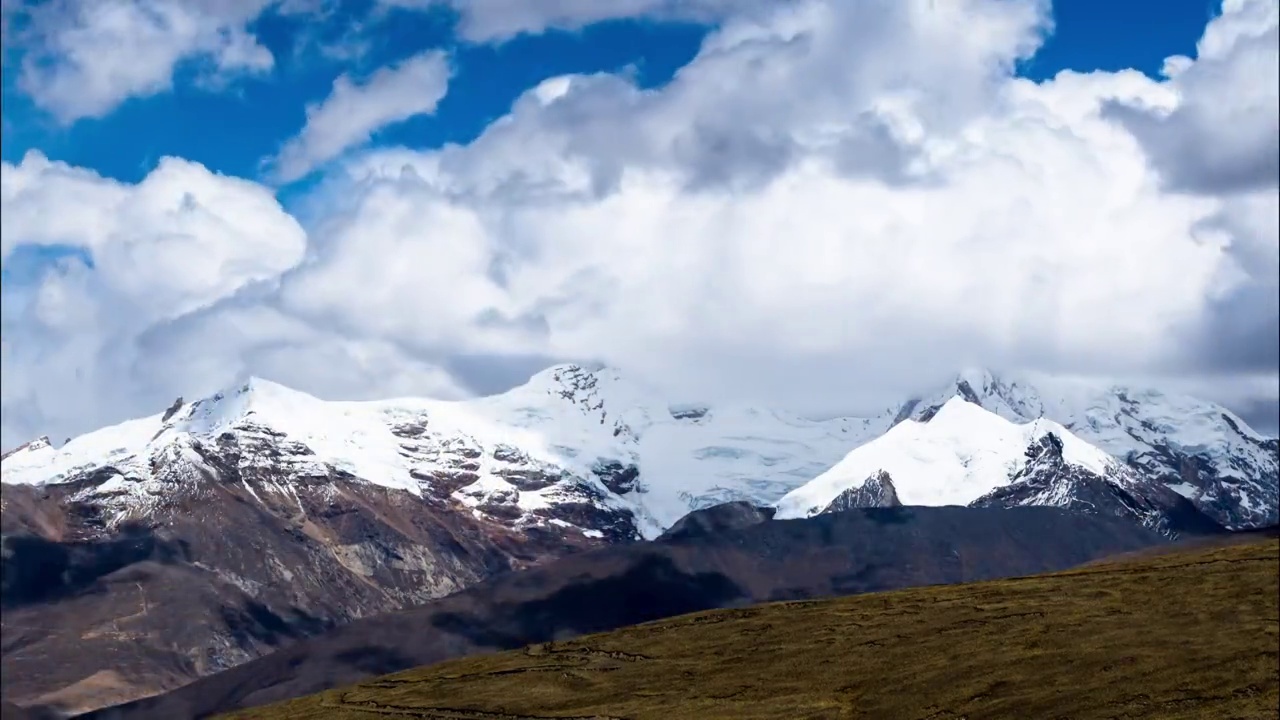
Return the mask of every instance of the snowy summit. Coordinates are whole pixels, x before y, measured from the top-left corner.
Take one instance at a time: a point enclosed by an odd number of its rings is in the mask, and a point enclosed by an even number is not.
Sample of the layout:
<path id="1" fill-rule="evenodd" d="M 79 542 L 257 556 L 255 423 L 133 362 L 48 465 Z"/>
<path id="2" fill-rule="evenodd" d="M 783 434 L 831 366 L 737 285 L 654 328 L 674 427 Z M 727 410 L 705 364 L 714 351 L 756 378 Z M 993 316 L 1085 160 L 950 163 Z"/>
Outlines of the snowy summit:
<path id="1" fill-rule="evenodd" d="M 296 482 L 360 482 L 448 503 L 516 529 L 552 524 L 594 537 L 656 537 L 689 511 L 733 500 L 779 506 L 781 518 L 819 513 L 836 500 L 876 503 L 890 486 L 900 504 L 972 504 L 1011 482 L 1028 464 L 1028 452 L 1050 435 L 1065 464 L 1111 482 L 1150 481 L 1185 498 L 1218 523 L 1234 527 L 1276 522 L 1276 445 L 1215 404 L 1180 396 L 1047 378 L 1000 375 L 981 370 L 961 372 L 951 384 L 869 417 L 814 421 L 762 409 L 674 407 L 652 389 L 611 368 L 551 367 L 506 393 L 461 402 L 413 398 L 366 402 L 327 402 L 258 378 L 204 399 L 74 438 L 61 449 L 36 441 L 4 457 L 3 482 L 34 485 L 98 479 L 86 493 L 110 505 L 117 522 L 143 515 L 170 500 L 176 489 L 220 476 L 229 461 L 256 477 L 272 477 L 265 492 L 287 492 Z M 1019 502 L 1067 503 L 1064 489 L 1054 486 L 1030 494 Z M 847 495 L 883 470 L 891 485 L 875 482 L 860 496 Z"/>
<path id="2" fill-rule="evenodd" d="M 538 373 L 525 384 L 503 394 L 460 402 L 412 398 L 367 402 L 326 402 L 256 377 L 236 387 L 162 413 L 88 433 L 57 449 L 41 443 L 18 449 L 3 459 L 3 482 L 17 484 L 63 483 L 96 471 L 112 477 L 98 492 L 113 494 L 124 518 L 164 500 L 174 477 L 192 482 L 212 472 L 207 456 L 234 441 L 239 465 L 273 466 L 286 475 L 306 477 L 340 476 L 414 494 L 447 496 L 478 514 L 496 514 L 520 525 L 581 520 L 561 519 L 555 508 L 583 504 L 634 517 L 634 530 L 644 537 L 655 537 L 690 510 L 732 500 L 768 504 L 820 473 L 853 447 L 880 432 L 888 421 L 841 418 L 817 422 L 767 411 L 672 408 L 650 389 L 610 369 L 593 370 L 565 364 Z M 156 477 L 156 458 L 163 458 L 170 476 Z M 603 531 L 587 521 L 580 529 L 588 534 Z"/>
<path id="3" fill-rule="evenodd" d="M 1103 477 L 1121 469 L 1120 463 L 1105 452 L 1081 440 L 1057 423 L 1043 418 L 1017 425 L 958 395 L 950 399 L 927 421 L 904 420 L 876 439 L 856 449 L 817 478 L 784 496 L 777 504 L 779 518 L 807 517 L 820 513 L 843 492 L 856 489 L 882 471 L 889 473 L 900 504 L 933 506 L 967 505 L 1006 483 L 1027 464 L 1027 447 L 1051 432 L 1063 441 L 1065 461 Z"/>

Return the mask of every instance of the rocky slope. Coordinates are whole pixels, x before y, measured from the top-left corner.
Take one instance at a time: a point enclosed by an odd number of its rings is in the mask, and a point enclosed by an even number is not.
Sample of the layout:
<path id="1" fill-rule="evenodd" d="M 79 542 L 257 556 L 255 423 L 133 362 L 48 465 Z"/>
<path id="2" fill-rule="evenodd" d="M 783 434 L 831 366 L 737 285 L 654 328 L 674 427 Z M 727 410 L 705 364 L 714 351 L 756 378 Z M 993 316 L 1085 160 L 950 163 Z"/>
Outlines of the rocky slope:
<path id="1" fill-rule="evenodd" d="M 1064 451 L 1064 437 L 1050 431 L 1026 446 L 1025 463 L 1011 475 L 1008 484 L 997 487 L 969 504 L 975 507 L 1056 506 L 1091 514 L 1102 514 L 1131 519 L 1170 537 L 1215 535 L 1226 529 L 1181 495 L 1171 490 L 1162 483 L 1128 467 L 1112 465 L 1106 472 L 1098 473 L 1083 465 L 1072 463 Z"/>
<path id="2" fill-rule="evenodd" d="M 3 666 L 0 683 L 5 699 L 83 710 L 158 692 L 238 664 L 335 625 L 443 596 L 489 577 L 609 542 L 574 531 L 554 532 L 556 526 L 521 532 L 457 510 L 437 499 L 322 475 L 282 482 L 263 470 L 222 464 L 223 457 L 210 455 L 211 476 L 198 483 L 177 486 L 142 519 L 117 521 L 111 507 L 96 503 L 102 482 L 95 476 L 43 487 L 4 486 L 3 581 L 0 590 Z"/>
<path id="3" fill-rule="evenodd" d="M 1153 388 L 1141 388 L 1026 373 L 995 373 L 985 370 L 969 370 L 958 374 L 951 384 L 905 402 L 895 413 L 895 420 L 930 418 L 952 397 L 960 396 L 1012 422 L 1026 422 L 1043 418 L 1053 420 L 1083 440 L 1099 448 L 1184 497 L 1217 522 L 1234 529 L 1269 526 L 1280 522 L 1280 440 L 1257 433 L 1235 414 L 1215 403 Z"/>

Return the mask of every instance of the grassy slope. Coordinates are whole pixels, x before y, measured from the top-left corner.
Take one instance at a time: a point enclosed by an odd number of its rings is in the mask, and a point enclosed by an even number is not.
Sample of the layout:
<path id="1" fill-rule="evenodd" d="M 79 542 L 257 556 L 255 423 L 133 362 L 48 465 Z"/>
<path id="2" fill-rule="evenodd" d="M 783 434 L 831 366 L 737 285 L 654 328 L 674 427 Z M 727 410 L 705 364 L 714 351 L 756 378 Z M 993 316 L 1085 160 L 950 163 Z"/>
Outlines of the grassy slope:
<path id="1" fill-rule="evenodd" d="M 551 718 L 701 719 L 810 718 L 1206 718 L 1280 718 L 1280 540 L 1271 540 L 1125 560 L 1052 575 L 706 612 L 518 651 L 468 658 L 386 676 L 350 687 L 226 716 L 267 720 L 426 718 L 433 720 L 517 720 Z"/>

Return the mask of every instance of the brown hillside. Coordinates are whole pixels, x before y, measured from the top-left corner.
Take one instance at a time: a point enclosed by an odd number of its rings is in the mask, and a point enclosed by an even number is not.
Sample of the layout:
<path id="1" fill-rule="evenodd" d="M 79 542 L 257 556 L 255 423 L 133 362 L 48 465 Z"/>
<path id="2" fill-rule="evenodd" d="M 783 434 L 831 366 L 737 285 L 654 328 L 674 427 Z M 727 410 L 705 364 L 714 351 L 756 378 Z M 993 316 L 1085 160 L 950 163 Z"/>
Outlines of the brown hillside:
<path id="1" fill-rule="evenodd" d="M 562 642 L 538 644 L 523 650 L 469 658 L 403 672 L 281 704 L 223 716 L 247 720 L 416 718 L 422 720 L 546 720 L 552 718 L 607 718 L 612 720 L 898 718 L 1073 718 L 1248 719 L 1280 717 L 1280 542 L 1270 538 L 1250 543 L 1212 547 L 1041 576 L 705 612 Z"/>

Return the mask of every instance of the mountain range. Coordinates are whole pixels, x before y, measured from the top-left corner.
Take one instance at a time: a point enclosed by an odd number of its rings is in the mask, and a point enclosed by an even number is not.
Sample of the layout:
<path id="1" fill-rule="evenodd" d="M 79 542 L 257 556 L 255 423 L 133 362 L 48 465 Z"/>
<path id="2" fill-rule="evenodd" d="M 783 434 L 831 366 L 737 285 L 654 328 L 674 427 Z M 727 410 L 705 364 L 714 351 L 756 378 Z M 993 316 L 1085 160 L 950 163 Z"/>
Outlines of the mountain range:
<path id="1" fill-rule="evenodd" d="M 1033 375 L 964 371 L 951 382 L 867 417 L 813 420 L 759 408 L 674 406 L 653 390 L 615 370 L 565 365 L 549 368 L 507 393 L 462 402 L 409 398 L 370 402 L 326 402 L 260 378 L 53 446 L 43 437 L 3 455 L 0 523 L 4 538 L 3 608 L 5 698 L 82 710 L 153 694 L 229 668 L 341 624 L 434 600 L 493 578 L 588 550 L 701 530 L 701 510 L 730 503 L 795 519 L 858 507 L 953 504 L 995 508 L 1046 504 L 1125 520 L 1170 537 L 1277 523 L 1277 443 L 1217 404 L 1169 393 Z"/>
<path id="2" fill-rule="evenodd" d="M 1269 525 L 1277 521 L 1277 438 L 1264 437 L 1220 405 L 1174 394 L 1038 376 L 996 375 L 984 370 L 963 371 L 948 386 L 908 400 L 871 417 L 811 420 L 759 408 L 674 407 L 657 393 L 614 370 L 563 365 L 538 373 L 528 383 L 499 395 L 452 403 L 418 398 L 371 402 L 326 402 L 259 378 L 186 405 L 180 399 L 164 412 L 85 434 L 56 449 L 44 437 L 4 454 L 3 482 L 46 486 L 95 479 L 92 501 L 108 513 L 107 526 L 144 516 L 174 497 L 173 487 L 193 484 L 223 471 L 211 457 L 234 457 L 238 470 L 253 475 L 277 474 L 278 480 L 330 478 L 331 488 L 346 480 L 459 503 L 485 518 L 511 527 L 572 526 L 587 537 L 654 538 L 689 511 L 736 499 L 768 505 L 832 468 L 844 456 L 908 420 L 927 422 L 956 397 L 1013 423 L 1037 423 L 1060 436 L 1070 434 L 1190 500 L 1199 509 L 1228 528 Z M 958 439 L 978 450 L 1000 441 L 1001 425 L 987 420 L 983 431 Z M 292 492 L 291 483 L 266 492 Z"/>

